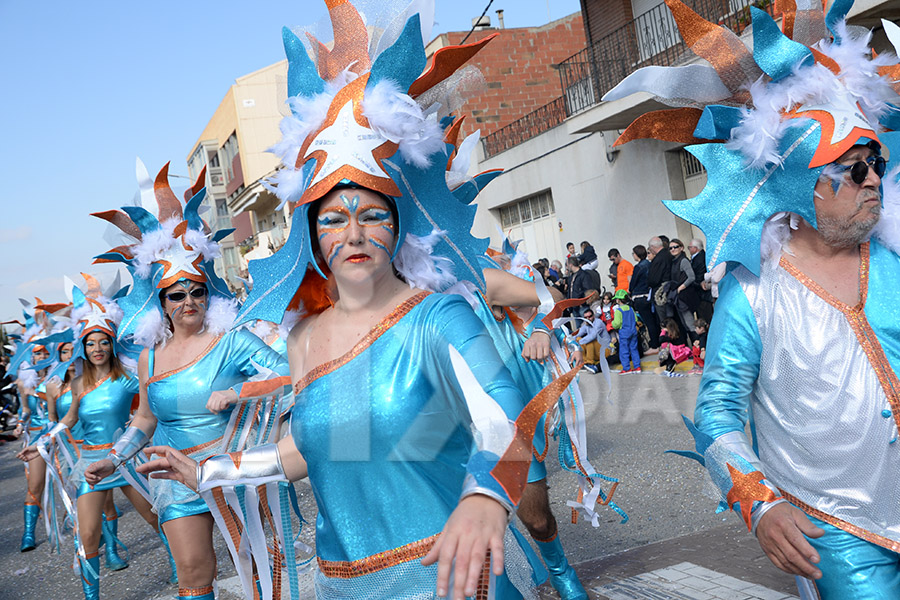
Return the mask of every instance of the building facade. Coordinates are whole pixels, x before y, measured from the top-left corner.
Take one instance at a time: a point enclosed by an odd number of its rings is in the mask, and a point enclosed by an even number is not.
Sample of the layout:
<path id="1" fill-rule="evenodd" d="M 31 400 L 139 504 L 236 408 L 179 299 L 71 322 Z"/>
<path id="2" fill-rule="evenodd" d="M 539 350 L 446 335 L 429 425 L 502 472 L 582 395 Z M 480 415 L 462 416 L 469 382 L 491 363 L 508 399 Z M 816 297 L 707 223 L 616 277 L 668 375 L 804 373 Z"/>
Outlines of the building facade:
<path id="1" fill-rule="evenodd" d="M 698 60 L 684 45 L 664 0 L 581 0 L 586 46 L 556 65 L 561 101 L 552 111 L 542 107 L 485 136 L 470 173 L 500 168 L 506 170 L 480 194 L 475 226 L 477 234 L 490 237 L 495 248 L 500 244 L 500 228 L 514 240 L 522 239 L 532 261 L 540 258 L 561 259 L 566 256 L 565 242 L 589 241 L 602 258 L 610 248 L 617 248 L 629 259 L 632 247 L 662 233 L 686 241 L 703 233 L 667 211 L 660 200 L 689 198 L 699 194 L 706 182 L 704 167 L 678 144 L 641 139 L 613 148 L 615 139 L 635 118 L 649 111 L 667 108 L 645 93 L 610 102 L 599 99 L 629 74 L 646 65 L 675 66 Z M 750 37 L 749 0 L 686 0 L 686 4 L 709 20 L 726 26 L 743 36 Z M 857 1 L 849 16 L 851 24 L 880 29 L 880 18 L 896 20 L 900 12 L 894 2 Z M 876 31 L 875 48 L 890 48 L 882 31 Z M 774 7 L 769 0 L 759 0 L 754 5 L 772 12 Z"/>

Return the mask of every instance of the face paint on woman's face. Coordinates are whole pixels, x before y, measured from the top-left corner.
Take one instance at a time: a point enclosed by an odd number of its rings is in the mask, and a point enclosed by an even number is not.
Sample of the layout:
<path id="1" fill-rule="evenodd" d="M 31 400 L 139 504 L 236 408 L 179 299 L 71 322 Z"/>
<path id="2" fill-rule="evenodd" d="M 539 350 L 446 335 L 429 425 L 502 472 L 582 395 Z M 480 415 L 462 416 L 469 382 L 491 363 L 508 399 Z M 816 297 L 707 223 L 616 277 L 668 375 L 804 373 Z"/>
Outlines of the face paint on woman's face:
<path id="1" fill-rule="evenodd" d="M 330 269 L 334 268 L 336 260 L 344 254 L 340 260 L 356 264 L 365 262 L 382 253 L 386 259 L 390 261 L 395 234 L 392 214 L 386 202 L 377 194 L 364 190 L 343 190 L 335 197 L 325 200 L 319 211 L 317 219 L 317 229 L 319 245 Z"/>
<path id="2" fill-rule="evenodd" d="M 166 311 L 173 320 L 179 317 L 190 316 L 197 314 L 203 317 L 206 311 L 208 298 L 208 292 L 203 284 L 191 280 L 181 279 L 164 291 Z"/>
<path id="3" fill-rule="evenodd" d="M 110 339 L 106 334 L 99 332 L 89 333 L 84 344 L 85 354 L 90 362 L 95 365 L 101 365 L 107 362 L 112 353 L 112 344 Z"/>

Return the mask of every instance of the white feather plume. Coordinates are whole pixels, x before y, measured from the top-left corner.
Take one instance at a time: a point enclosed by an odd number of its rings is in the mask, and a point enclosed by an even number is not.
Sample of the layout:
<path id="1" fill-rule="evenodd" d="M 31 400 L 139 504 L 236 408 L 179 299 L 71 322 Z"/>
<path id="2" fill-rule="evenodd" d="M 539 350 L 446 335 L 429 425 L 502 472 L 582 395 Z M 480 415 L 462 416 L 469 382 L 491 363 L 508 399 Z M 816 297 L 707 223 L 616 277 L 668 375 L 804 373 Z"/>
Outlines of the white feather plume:
<path id="1" fill-rule="evenodd" d="M 800 217 L 794 213 L 786 212 L 779 212 L 769 218 L 764 225 L 760 245 L 760 253 L 761 257 L 764 262 L 779 260 L 790 239 L 792 230 L 796 230 L 799 224 Z"/>
<path id="2" fill-rule="evenodd" d="M 411 287 L 437 292 L 444 291 L 458 281 L 453 273 L 453 264 L 451 260 L 441 256 L 432 255 L 433 248 L 447 232 L 434 229 L 429 235 L 420 237 L 412 234 L 407 234 L 403 244 L 395 257 L 393 264 L 399 273 L 404 277 Z"/>
<path id="3" fill-rule="evenodd" d="M 149 278 L 151 265 L 168 251 L 176 241 L 173 235 L 174 230 L 178 223 L 177 219 L 167 219 L 160 224 L 160 228 L 151 232 L 144 233 L 140 242 L 133 247 L 135 270 L 135 276 L 142 278 Z"/>
<path id="4" fill-rule="evenodd" d="M 136 327 L 133 336 L 134 342 L 141 346 L 145 347 L 152 348 L 161 343 L 165 343 L 172 335 L 162 314 L 158 309 L 153 308 L 145 311 L 138 319 Z"/>
<path id="5" fill-rule="evenodd" d="M 236 300 L 213 295 L 210 299 L 204 319 L 204 328 L 212 333 L 219 334 L 229 331 L 233 326 L 238 310 L 238 305 Z"/>
<path id="6" fill-rule="evenodd" d="M 210 236 L 200 230 L 192 229 L 188 229 L 184 235 L 184 240 L 196 251 L 201 252 L 204 261 L 211 261 L 221 256 L 221 249 L 219 244 L 211 240 Z"/>
<path id="7" fill-rule="evenodd" d="M 26 388 L 32 389 L 38 386 L 39 380 L 37 373 L 28 363 L 22 363 L 17 373 L 17 380 Z"/>
<path id="8" fill-rule="evenodd" d="M 378 82 L 372 89 L 367 92 L 363 100 L 363 113 L 368 120 L 371 128 L 386 139 L 399 144 L 400 154 L 406 162 L 422 169 L 430 166 L 432 156 L 444 149 L 444 133 L 438 122 L 436 112 L 424 114 L 421 107 L 409 96 L 401 91 L 396 82 L 386 79 Z"/>
<path id="9" fill-rule="evenodd" d="M 900 183 L 898 179 L 900 175 L 900 165 L 885 175 L 882 184 L 883 188 L 883 205 L 881 218 L 873 231 L 873 236 L 895 253 L 900 255 Z"/>

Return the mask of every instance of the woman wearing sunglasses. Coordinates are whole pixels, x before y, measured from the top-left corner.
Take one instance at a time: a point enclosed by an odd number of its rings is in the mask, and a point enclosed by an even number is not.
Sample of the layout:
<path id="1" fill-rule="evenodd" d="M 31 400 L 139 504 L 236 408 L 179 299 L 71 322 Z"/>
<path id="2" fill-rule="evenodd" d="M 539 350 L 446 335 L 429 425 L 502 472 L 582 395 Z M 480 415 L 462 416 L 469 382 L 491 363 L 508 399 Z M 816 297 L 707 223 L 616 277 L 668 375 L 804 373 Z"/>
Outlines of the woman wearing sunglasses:
<path id="1" fill-rule="evenodd" d="M 111 475 L 119 465 L 134 457 L 149 441 L 172 446 L 198 461 L 223 450 L 224 435 L 243 383 L 262 370 L 279 376 L 288 374 L 287 361 L 246 329 L 231 329 L 237 307 L 225 284 L 216 276 L 212 260 L 218 253 L 218 236 L 210 232 L 197 213 L 205 174 L 192 189 L 194 196 L 184 207 L 168 187 L 166 167 L 157 178 L 154 191 L 159 209 L 159 221 L 139 220 L 142 233 L 125 260 L 136 282 L 122 304 L 125 312 L 119 338 L 131 338 L 146 349 L 139 355 L 138 366 L 140 402 L 133 421 L 105 458 L 91 466 L 84 475 L 91 484 Z M 170 546 L 178 572 L 178 598 L 204 599 L 213 597 L 212 585 L 217 565 L 212 539 L 214 521 L 204 500 L 192 490 L 176 481 L 150 480 L 154 508 Z M 166 226 L 173 220 L 179 223 L 173 230 Z"/>

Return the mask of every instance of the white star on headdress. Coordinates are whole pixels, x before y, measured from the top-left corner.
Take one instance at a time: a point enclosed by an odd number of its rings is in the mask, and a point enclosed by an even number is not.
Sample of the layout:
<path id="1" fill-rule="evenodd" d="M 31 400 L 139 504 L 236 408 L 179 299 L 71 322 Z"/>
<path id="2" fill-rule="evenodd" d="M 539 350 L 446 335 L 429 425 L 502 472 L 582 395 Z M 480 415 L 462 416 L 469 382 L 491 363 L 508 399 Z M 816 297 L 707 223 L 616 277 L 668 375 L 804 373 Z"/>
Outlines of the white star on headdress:
<path id="1" fill-rule="evenodd" d="M 387 141 L 372 129 L 360 125 L 356 120 L 353 113 L 353 100 L 349 100 L 341 109 L 332 124 L 319 132 L 309 145 L 304 156 L 304 162 L 315 151 L 325 152 L 326 158 L 311 183 L 310 187 L 322 180 L 342 166 L 349 166 L 376 177 L 387 178 L 388 176 L 378 164 L 373 155 L 373 151 Z"/>
<path id="2" fill-rule="evenodd" d="M 80 322 L 84 324 L 82 330 L 83 331 L 87 331 L 95 328 L 108 329 L 113 329 L 112 322 L 108 315 L 100 309 L 94 306 L 93 305 L 91 311 Z"/>
<path id="3" fill-rule="evenodd" d="M 164 265 L 165 269 L 162 279 L 164 281 L 182 272 L 188 275 L 195 275 L 205 280 L 205 276 L 198 270 L 198 263 L 202 260 L 200 251 L 186 249 L 183 243 L 179 238 L 176 244 L 169 248 L 158 262 Z"/>
<path id="4" fill-rule="evenodd" d="M 819 166 L 835 160 L 854 145 L 860 136 L 877 139 L 874 128 L 848 91 L 842 87 L 824 104 L 804 104 L 796 110 L 795 117 L 808 117 L 820 122 L 822 126 L 822 138 L 811 166 Z M 825 138 L 830 134 L 830 139 Z"/>

